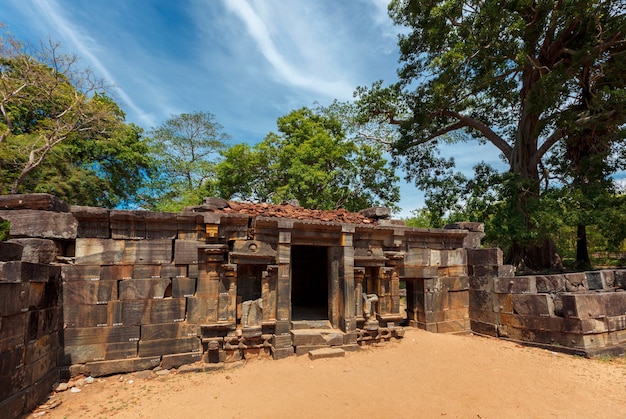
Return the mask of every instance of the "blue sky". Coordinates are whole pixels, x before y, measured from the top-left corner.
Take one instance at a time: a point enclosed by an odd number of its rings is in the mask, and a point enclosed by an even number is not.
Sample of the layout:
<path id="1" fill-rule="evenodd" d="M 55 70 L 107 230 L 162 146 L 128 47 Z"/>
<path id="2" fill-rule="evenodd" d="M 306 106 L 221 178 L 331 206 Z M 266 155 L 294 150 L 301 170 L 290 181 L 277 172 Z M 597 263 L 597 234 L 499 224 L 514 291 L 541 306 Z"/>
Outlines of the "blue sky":
<path id="1" fill-rule="evenodd" d="M 350 100 L 356 87 L 382 79 L 387 83 L 395 82 L 398 65 L 397 29 L 387 15 L 387 0 L 137 0 L 4 0 L 0 13 L 0 21 L 19 39 L 35 43 L 50 38 L 61 43 L 65 52 L 77 55 L 83 64 L 112 85 L 115 98 L 127 114 L 127 121 L 135 123 L 148 130 L 161 124 L 173 115 L 195 111 L 210 111 L 235 143 L 243 142 L 256 143 L 276 128 L 276 119 L 292 110 L 318 102 L 325 106 L 335 99 Z M 498 161 L 496 149 L 474 144 L 459 144 L 444 152 L 456 154 L 458 167 L 467 172 L 480 159 Z M 411 185 L 401 184 L 403 217 L 423 204 L 423 195 Z"/>

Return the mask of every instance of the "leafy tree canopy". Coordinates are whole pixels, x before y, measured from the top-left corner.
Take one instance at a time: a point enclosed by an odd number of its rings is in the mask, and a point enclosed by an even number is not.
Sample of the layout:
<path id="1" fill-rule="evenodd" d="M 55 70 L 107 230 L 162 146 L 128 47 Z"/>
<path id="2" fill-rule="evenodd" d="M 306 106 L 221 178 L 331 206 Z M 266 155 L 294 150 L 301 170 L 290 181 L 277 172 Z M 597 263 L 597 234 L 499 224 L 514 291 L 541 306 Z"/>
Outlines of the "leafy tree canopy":
<path id="1" fill-rule="evenodd" d="M 71 204 L 113 206 L 132 199 L 150 163 L 146 156 L 146 147 L 141 138 L 140 128 L 124 124 L 124 114 L 115 102 L 105 94 L 106 86 L 89 71 L 78 67 L 77 58 L 59 53 L 59 45 L 51 42 L 38 48 L 26 46 L 5 32 L 0 37 L 0 193 L 50 192 Z"/>
<path id="2" fill-rule="evenodd" d="M 222 126 L 215 120 L 215 116 L 208 112 L 194 112 L 174 116 L 158 127 L 152 130 L 150 138 L 151 155 L 157 166 L 157 173 L 151 180 L 145 199 L 145 206 L 159 210 L 177 211 L 188 205 L 196 205 L 201 202 L 206 190 L 207 185 L 212 179 L 214 175 L 215 164 L 219 156 L 219 151 L 225 149 L 229 136 L 222 131 Z"/>
<path id="3" fill-rule="evenodd" d="M 624 83 L 626 78 L 625 7 L 622 1 L 586 0 L 394 0 L 389 7 L 389 13 L 396 24 L 407 27 L 409 32 L 399 38 L 402 66 L 398 71 L 400 83 L 386 87 L 380 82 L 357 90 L 358 102 L 365 119 L 399 126 L 399 138 L 392 144 L 396 155 L 400 157 L 409 176 L 422 187 L 431 183 L 457 183 L 453 160 L 441 158 L 437 153 L 440 142 L 475 141 L 495 145 L 509 166 L 511 174 L 507 184 L 510 211 L 502 228 L 509 229 L 516 248 L 510 262 L 523 264 L 528 256 L 527 248 L 546 237 L 534 222 L 537 216 L 531 212 L 541 192 L 541 181 L 549 178 L 544 166 L 548 157 L 556 151 L 557 145 L 569 142 L 575 149 L 585 135 L 595 143 L 602 137 L 607 150 L 622 139 L 626 115 Z M 590 136 L 586 133 L 600 131 L 608 135 Z"/>
<path id="4" fill-rule="evenodd" d="M 354 211 L 377 205 L 396 207 L 399 197 L 398 179 L 377 147 L 347 138 L 342 123 L 330 113 L 320 109 L 316 112 L 308 108 L 302 108 L 277 119 L 278 133 L 271 133 L 261 142 L 254 146 L 239 144 L 222 152 L 224 160 L 217 165 L 217 180 L 214 186 L 216 194 L 228 199 L 238 199 L 262 202 L 276 202 L 297 199 L 303 207 L 317 209 L 329 209 L 344 208 Z"/>

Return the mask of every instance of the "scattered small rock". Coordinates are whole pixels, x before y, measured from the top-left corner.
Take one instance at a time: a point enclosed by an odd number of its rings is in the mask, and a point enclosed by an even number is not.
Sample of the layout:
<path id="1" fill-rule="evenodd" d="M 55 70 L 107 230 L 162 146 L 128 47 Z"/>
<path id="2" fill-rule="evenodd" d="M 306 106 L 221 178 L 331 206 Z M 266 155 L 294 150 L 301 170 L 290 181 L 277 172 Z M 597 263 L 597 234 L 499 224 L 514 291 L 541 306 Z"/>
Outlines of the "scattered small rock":
<path id="1" fill-rule="evenodd" d="M 156 371 L 156 375 L 161 376 L 167 375 L 170 374 L 170 370 L 164 369 L 160 369 L 162 370 Z"/>
<path id="2" fill-rule="evenodd" d="M 77 387 L 72 387 L 70 391 L 73 393 L 76 393 L 81 392 L 81 389 Z"/>
<path id="3" fill-rule="evenodd" d="M 59 383 L 54 389 L 55 392 L 61 392 L 66 391 L 69 387 L 68 388 L 68 383 Z"/>

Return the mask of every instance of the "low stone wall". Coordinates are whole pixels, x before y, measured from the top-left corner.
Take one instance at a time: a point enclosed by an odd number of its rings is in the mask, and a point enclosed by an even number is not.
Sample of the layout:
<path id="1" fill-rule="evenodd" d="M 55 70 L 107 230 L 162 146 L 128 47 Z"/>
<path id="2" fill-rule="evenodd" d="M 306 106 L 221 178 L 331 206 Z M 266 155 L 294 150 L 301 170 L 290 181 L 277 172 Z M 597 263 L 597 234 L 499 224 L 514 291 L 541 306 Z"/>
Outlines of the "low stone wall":
<path id="1" fill-rule="evenodd" d="M 14 213 L 13 234 L 14 239 L 8 242 L 0 242 L 0 357 L 0 417 L 19 417 L 35 408 L 50 392 L 54 383 L 59 381 L 58 357 L 62 350 L 61 343 L 62 317 L 61 294 L 61 268 L 49 263 L 58 256 L 60 244 L 52 231 L 43 224 L 25 222 L 29 216 L 39 212 L 39 207 L 18 210 Z M 23 234 L 23 227 L 31 230 Z M 47 217 L 39 217 L 45 221 Z M 0 218 L 4 211 L 0 211 Z"/>
<path id="2" fill-rule="evenodd" d="M 481 334 L 522 342 L 558 351 L 588 356 L 594 356 L 605 353 L 612 354 L 623 354 L 626 347 L 626 270 L 607 270 L 579 273 L 527 276 L 514 276 L 512 267 L 502 265 L 502 255 L 500 249 L 487 249 L 468 253 L 470 276 L 470 313 L 472 330 Z"/>

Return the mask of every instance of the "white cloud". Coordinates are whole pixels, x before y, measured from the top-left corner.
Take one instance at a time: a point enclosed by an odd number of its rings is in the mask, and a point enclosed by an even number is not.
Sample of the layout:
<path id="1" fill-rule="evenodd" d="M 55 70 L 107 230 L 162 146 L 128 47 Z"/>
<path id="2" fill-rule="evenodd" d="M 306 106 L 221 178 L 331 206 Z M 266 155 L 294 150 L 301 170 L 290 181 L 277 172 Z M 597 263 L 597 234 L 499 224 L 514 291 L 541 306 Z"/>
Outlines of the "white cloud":
<path id="1" fill-rule="evenodd" d="M 244 0 L 223 2 L 227 9 L 244 22 L 247 32 L 254 41 L 260 52 L 273 69 L 279 82 L 296 87 L 305 89 L 332 98 L 350 98 L 355 87 L 337 70 L 337 65 L 341 63 L 341 58 L 337 53 L 322 32 L 313 29 L 311 22 L 319 23 L 325 20 L 309 2 L 257 2 Z"/>
<path id="2" fill-rule="evenodd" d="M 61 13 L 59 12 L 63 8 L 54 0 L 34 0 L 35 6 L 38 7 L 44 16 L 65 40 L 66 39 L 77 52 L 80 57 L 86 59 L 89 63 L 93 71 L 113 86 L 115 93 L 141 120 L 141 122 L 151 124 L 153 121 L 153 117 L 146 113 L 136 105 L 130 96 L 121 88 L 116 84 L 115 79 L 111 73 L 95 53 L 102 52 L 102 49 L 86 30 L 74 24 Z"/>

